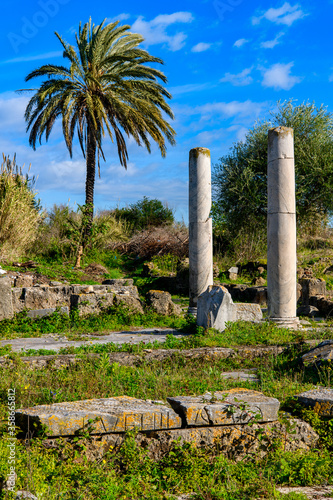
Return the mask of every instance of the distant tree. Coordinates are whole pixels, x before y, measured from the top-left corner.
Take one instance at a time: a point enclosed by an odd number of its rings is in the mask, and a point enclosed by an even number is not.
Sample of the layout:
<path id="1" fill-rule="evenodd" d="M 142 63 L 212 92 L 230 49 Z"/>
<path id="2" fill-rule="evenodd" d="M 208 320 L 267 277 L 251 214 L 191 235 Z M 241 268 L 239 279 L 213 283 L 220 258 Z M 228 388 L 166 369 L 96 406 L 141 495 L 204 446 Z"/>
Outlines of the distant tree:
<path id="1" fill-rule="evenodd" d="M 314 103 L 304 103 L 296 106 L 291 100 L 277 103 L 277 111 L 271 113 L 271 121 L 258 122 L 247 132 L 245 139 L 234 144 L 227 155 L 223 156 L 213 168 L 214 206 L 214 221 L 220 235 L 223 231 L 231 241 L 242 233 L 263 234 L 266 230 L 267 204 L 267 159 L 268 129 L 279 125 L 294 128 L 297 219 L 299 226 L 310 226 L 314 229 L 333 212 L 333 116 L 322 104 L 319 109 Z"/>
<path id="2" fill-rule="evenodd" d="M 125 208 L 118 208 L 113 211 L 113 215 L 118 219 L 126 220 L 135 229 L 145 229 L 151 227 L 156 227 L 164 225 L 171 225 L 174 221 L 174 215 L 172 210 L 157 199 L 151 199 L 144 197 L 143 199 Z"/>
<path id="3" fill-rule="evenodd" d="M 109 135 L 111 141 L 116 143 L 120 162 L 126 169 L 128 156 L 127 146 L 124 135 L 132 137 L 138 145 L 144 145 L 150 153 L 151 148 L 150 139 L 157 143 L 163 157 L 166 153 L 166 139 L 173 145 L 175 132 L 166 120 L 165 115 L 173 119 L 173 114 L 165 99 L 172 97 L 158 81 L 166 83 L 167 79 L 159 69 L 148 65 L 163 64 L 162 60 L 152 56 L 138 45 L 144 40 L 141 35 L 129 32 L 130 25 L 118 26 L 118 22 L 105 25 L 104 22 L 96 26 L 90 21 L 79 28 L 79 32 L 76 36 L 76 47 L 67 44 L 57 32 L 56 35 L 63 48 L 63 56 L 69 63 L 69 67 L 47 64 L 33 71 L 26 77 L 26 81 L 41 77 L 46 77 L 29 102 L 25 114 L 27 128 L 30 132 L 29 141 L 34 150 L 44 135 L 47 142 L 54 124 L 58 118 L 62 118 L 62 129 L 67 147 L 71 156 L 74 135 L 77 134 L 82 151 L 86 161 L 85 224 L 84 239 L 90 235 L 93 219 L 94 188 L 96 164 L 101 156 L 105 160 L 102 145 L 105 135 Z"/>

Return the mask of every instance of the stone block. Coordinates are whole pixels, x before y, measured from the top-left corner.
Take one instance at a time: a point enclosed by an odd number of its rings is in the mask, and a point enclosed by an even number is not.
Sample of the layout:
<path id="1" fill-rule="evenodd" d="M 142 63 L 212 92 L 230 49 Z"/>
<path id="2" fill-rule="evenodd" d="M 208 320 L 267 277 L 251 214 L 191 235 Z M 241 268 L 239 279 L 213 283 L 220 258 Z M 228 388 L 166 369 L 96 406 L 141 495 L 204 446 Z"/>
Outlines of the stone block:
<path id="1" fill-rule="evenodd" d="M 33 287 L 34 281 L 33 276 L 31 275 L 25 275 L 24 274 L 16 276 L 14 283 L 14 286 L 17 287 Z"/>
<path id="2" fill-rule="evenodd" d="M 31 318 L 37 318 L 51 315 L 52 314 L 57 311 L 57 308 L 49 308 L 47 309 L 31 310 L 27 312 L 27 316 Z M 65 314 L 69 315 L 69 307 L 67 306 L 63 306 L 65 307 L 61 307 L 59 311 L 61 314 Z"/>
<path id="3" fill-rule="evenodd" d="M 280 403 L 277 399 L 265 396 L 260 392 L 244 389 L 233 389 L 223 392 L 207 393 L 201 396 L 185 396 L 166 398 L 172 407 L 182 418 L 187 426 L 208 426 L 238 424 L 244 424 L 255 419 L 256 422 L 268 422 L 277 420 L 278 416 L 278 411 Z"/>
<path id="4" fill-rule="evenodd" d="M 223 331 L 226 327 L 225 323 L 228 321 L 236 321 L 236 311 L 231 296 L 225 287 L 221 286 L 209 286 L 205 292 L 198 297 L 197 310 L 197 325 L 206 328 L 214 328 L 218 330 Z"/>
<path id="5" fill-rule="evenodd" d="M 92 314 L 98 314 L 109 307 L 113 306 L 114 297 L 113 293 L 103 293 L 96 292 L 92 293 L 71 294 L 70 301 L 71 309 L 77 310 L 80 316 Z"/>
<path id="6" fill-rule="evenodd" d="M 309 424 L 297 419 L 291 419 L 287 424 L 282 424 L 278 421 L 273 423 L 255 423 L 251 426 L 233 425 L 210 427 L 200 427 L 164 430 L 158 432 L 150 431 L 143 433 L 139 433 L 136 439 L 138 444 L 147 450 L 148 454 L 152 459 L 159 460 L 174 447 L 174 441 L 178 441 L 180 445 L 190 443 L 196 447 L 208 448 L 233 460 L 240 460 L 250 455 L 264 457 L 269 451 L 271 442 L 281 441 L 285 451 L 308 450 L 316 447 L 319 437 Z M 116 436 L 107 436 L 112 446 L 121 444 L 118 436 L 118 444 Z M 257 439 L 259 434 L 262 439 Z"/>
<path id="7" fill-rule="evenodd" d="M 255 383 L 259 382 L 259 379 L 255 370 L 249 370 L 245 371 L 224 372 L 221 373 L 221 378 L 224 379 L 228 380 L 229 379 L 233 380 L 242 381 L 255 382 Z"/>
<path id="8" fill-rule="evenodd" d="M 39 287 L 26 287 L 22 289 L 22 294 L 21 298 L 24 302 L 24 307 L 28 309 L 42 309 L 46 308 L 55 307 L 56 304 L 50 299 L 49 294 L 49 286 L 41 286 Z"/>
<path id="9" fill-rule="evenodd" d="M 92 434 L 101 434 L 117 432 L 125 432 L 135 428 L 139 431 L 181 428 L 181 419 L 173 410 L 162 404 L 158 404 L 125 396 L 111 398 L 95 399 L 73 402 L 57 403 L 50 405 L 42 405 L 30 408 L 16 410 L 16 421 L 23 431 L 28 431 L 28 420 L 30 420 L 30 428 L 46 426 L 46 436 L 72 436 L 85 429 L 89 426 Z"/>
<path id="10" fill-rule="evenodd" d="M 261 308 L 259 304 L 236 303 L 235 302 L 234 306 L 236 310 L 236 320 L 238 321 L 242 320 L 243 321 L 260 322 L 263 318 Z"/>
<path id="11" fill-rule="evenodd" d="M 333 301 L 324 297 L 320 296 L 310 296 L 309 301 L 310 305 L 316 307 L 319 311 L 320 314 L 324 316 L 331 317 L 333 314 Z"/>
<path id="12" fill-rule="evenodd" d="M 333 360 L 333 340 L 325 340 L 312 349 L 308 352 L 303 355 L 301 359 L 304 365 L 312 365 L 314 364 L 319 365 L 324 361 Z"/>
<path id="13" fill-rule="evenodd" d="M 301 294 L 302 298 L 302 305 L 309 305 L 309 301 L 310 297 L 315 296 L 326 296 L 326 283 L 323 279 L 307 278 L 302 278 L 300 281 L 302 288 Z"/>
<path id="14" fill-rule="evenodd" d="M 313 408 L 313 410 L 321 416 L 329 417 L 333 418 L 333 389 L 325 388 L 321 388 L 319 389 L 315 389 L 301 393 L 296 396 L 297 401 L 304 406 L 307 407 Z"/>
<path id="15" fill-rule="evenodd" d="M 159 314 L 167 316 L 172 315 L 181 315 L 181 309 L 178 305 L 174 304 L 171 298 L 171 294 L 169 292 L 157 290 L 150 290 L 146 296 L 147 302 L 154 311 Z"/>
<path id="16" fill-rule="evenodd" d="M 23 311 L 25 307 L 24 299 L 24 295 L 23 290 L 25 289 L 19 288 L 13 288 L 11 291 L 12 297 L 13 313 L 18 313 Z"/>
<path id="17" fill-rule="evenodd" d="M 124 278 L 122 279 L 108 279 L 103 281 L 102 284 L 103 285 L 129 286 L 133 286 L 134 281 L 133 280 L 133 279 L 128 278 Z"/>
<path id="18" fill-rule="evenodd" d="M 134 312 L 141 313 L 139 314 L 144 314 L 144 309 L 143 311 L 142 305 L 138 297 L 133 296 L 128 293 L 120 293 L 115 295 L 114 302 L 115 305 L 119 306 L 119 305 L 127 308 Z"/>
<path id="19" fill-rule="evenodd" d="M 0 275 L 0 320 L 9 318 L 13 317 L 14 313 L 13 307 L 11 287 L 11 280 L 5 275 Z"/>

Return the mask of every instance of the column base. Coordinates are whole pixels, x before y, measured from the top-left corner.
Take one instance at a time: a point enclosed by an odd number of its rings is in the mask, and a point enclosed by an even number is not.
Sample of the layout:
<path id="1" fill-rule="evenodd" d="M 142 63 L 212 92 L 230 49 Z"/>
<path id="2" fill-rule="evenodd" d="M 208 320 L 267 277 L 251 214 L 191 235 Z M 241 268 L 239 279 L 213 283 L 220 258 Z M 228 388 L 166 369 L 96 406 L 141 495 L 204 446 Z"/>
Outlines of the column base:
<path id="1" fill-rule="evenodd" d="M 188 307 L 187 314 L 194 317 L 197 317 L 197 307 Z"/>
<path id="2" fill-rule="evenodd" d="M 271 322 L 276 323 L 277 326 L 287 328 L 298 328 L 301 326 L 298 317 L 294 317 L 278 318 L 268 317 L 267 320 Z"/>

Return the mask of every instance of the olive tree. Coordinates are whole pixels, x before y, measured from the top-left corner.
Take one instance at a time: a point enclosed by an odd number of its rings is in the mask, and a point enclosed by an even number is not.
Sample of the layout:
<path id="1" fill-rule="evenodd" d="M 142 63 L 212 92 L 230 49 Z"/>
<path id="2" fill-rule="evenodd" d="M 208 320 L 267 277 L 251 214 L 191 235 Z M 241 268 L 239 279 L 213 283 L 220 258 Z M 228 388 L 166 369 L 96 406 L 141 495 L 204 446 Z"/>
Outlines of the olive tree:
<path id="1" fill-rule="evenodd" d="M 244 141 L 239 141 L 232 146 L 228 154 L 222 157 L 213 169 L 214 205 L 213 219 L 220 233 L 224 231 L 228 236 L 229 243 L 240 235 L 251 235 L 261 239 L 266 230 L 267 204 L 267 158 L 268 130 L 276 125 L 294 128 L 295 164 L 297 217 L 298 226 L 316 228 L 333 213 L 333 114 L 329 112 L 325 106 L 316 107 L 314 103 L 303 103 L 295 106 L 292 100 L 282 102 L 277 102 L 277 111 L 271 112 L 271 120 L 256 122 L 246 135 Z"/>

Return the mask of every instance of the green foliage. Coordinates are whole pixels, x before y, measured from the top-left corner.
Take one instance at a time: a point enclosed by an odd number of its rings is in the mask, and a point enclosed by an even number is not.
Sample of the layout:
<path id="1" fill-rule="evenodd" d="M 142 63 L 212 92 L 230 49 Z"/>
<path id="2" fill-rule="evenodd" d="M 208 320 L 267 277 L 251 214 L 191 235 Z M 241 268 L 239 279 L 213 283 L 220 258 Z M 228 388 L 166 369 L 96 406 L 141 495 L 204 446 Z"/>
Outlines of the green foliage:
<path id="1" fill-rule="evenodd" d="M 319 109 L 315 104 L 305 103 L 295 106 L 291 100 L 282 103 L 278 102 L 276 112 L 272 112 L 270 121 L 258 122 L 248 132 L 244 142 L 240 141 L 233 145 L 229 153 L 220 159 L 218 164 L 214 165 L 213 182 L 215 190 L 215 200 L 220 210 L 215 215 L 215 226 L 224 246 L 241 242 L 236 240 L 250 238 L 249 245 L 259 245 L 259 249 L 253 248 L 255 252 L 259 252 L 264 248 L 267 208 L 267 161 L 268 129 L 279 125 L 293 128 L 295 143 L 296 197 L 298 225 L 315 231 L 333 210 L 333 200 L 331 194 L 333 187 L 333 115 L 322 105 Z"/>
<path id="2" fill-rule="evenodd" d="M 40 221 L 40 206 L 33 188 L 35 180 L 22 173 L 22 169 L 16 163 L 15 154 L 13 160 L 3 154 L 3 161 L 0 168 L 0 256 L 2 259 L 7 258 L 18 258 L 24 255 L 27 250 L 33 244 L 37 234 L 38 225 Z"/>
<path id="3" fill-rule="evenodd" d="M 156 462 L 148 457 L 147 451 L 137 445 L 135 441 L 135 433 L 128 434 L 123 444 L 116 455 L 111 449 L 100 461 L 89 462 L 86 457 L 86 450 L 89 446 L 89 438 L 78 439 L 75 443 L 69 443 L 61 439 L 53 440 L 53 446 L 46 450 L 41 438 L 32 440 L 27 448 L 21 440 L 17 442 L 16 454 L 17 460 L 17 488 L 27 491 L 29 483 L 33 486 L 33 492 L 39 496 L 51 500 L 59 499 L 68 500 L 83 498 L 87 500 L 130 500 L 134 499 L 163 500 L 191 493 L 198 500 L 250 500 L 255 498 L 299 500 L 307 498 L 299 494 L 282 495 L 277 492 L 277 487 L 281 485 L 295 485 L 300 486 L 327 483 L 332 481 L 332 458 L 323 451 L 273 452 L 268 457 L 236 462 L 229 460 L 222 454 L 215 454 L 211 451 L 199 449 L 187 444 L 182 446 L 175 442 L 171 450 Z M 5 439 L 0 446 L 0 477 L 6 477 L 9 450 Z M 2 490 L 0 499 L 8 498 Z"/>
<path id="4" fill-rule="evenodd" d="M 83 213 L 84 207 L 81 206 L 75 211 L 68 206 L 62 205 L 54 205 L 41 225 L 39 229 L 39 235 L 35 249 L 35 253 L 56 261 L 62 261 L 65 259 L 75 259 L 77 252 L 82 240 L 82 234 L 84 226 L 83 221 Z M 85 255 L 91 257 L 94 252 L 98 254 L 102 251 L 108 250 L 115 241 L 126 241 L 127 237 L 127 230 L 124 223 L 116 219 L 113 215 L 108 212 L 96 213 L 91 226 L 91 235 L 89 241 L 85 249 Z"/>
<path id="5" fill-rule="evenodd" d="M 113 211 L 113 214 L 117 219 L 124 220 L 130 224 L 134 230 L 138 230 L 165 225 L 171 225 L 174 221 L 174 215 L 172 209 L 165 205 L 158 199 L 150 199 L 144 196 L 144 198 L 126 208 L 118 208 Z"/>

